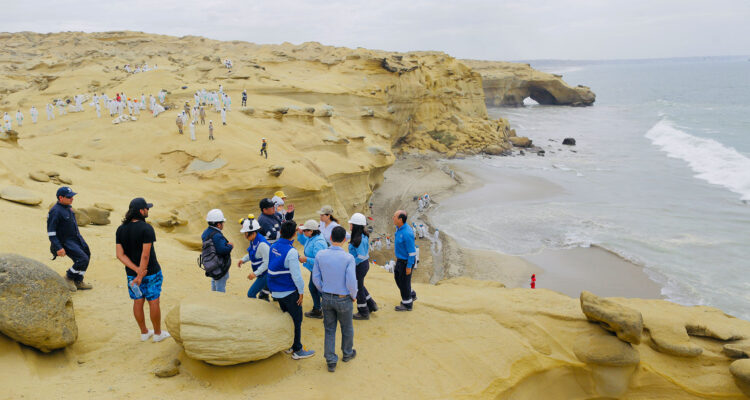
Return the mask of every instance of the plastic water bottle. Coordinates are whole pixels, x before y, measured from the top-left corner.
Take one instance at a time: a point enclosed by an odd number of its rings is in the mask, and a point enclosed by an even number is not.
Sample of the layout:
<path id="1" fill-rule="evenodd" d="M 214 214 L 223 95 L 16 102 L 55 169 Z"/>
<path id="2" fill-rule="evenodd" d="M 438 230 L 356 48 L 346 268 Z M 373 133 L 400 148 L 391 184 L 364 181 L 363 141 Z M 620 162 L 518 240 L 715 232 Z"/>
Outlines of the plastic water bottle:
<path id="1" fill-rule="evenodd" d="M 142 293 L 139 287 L 139 285 L 135 285 L 135 282 L 133 281 L 132 280 L 129 284 L 129 285 L 135 296 L 135 297 L 139 298 L 142 297 Z"/>

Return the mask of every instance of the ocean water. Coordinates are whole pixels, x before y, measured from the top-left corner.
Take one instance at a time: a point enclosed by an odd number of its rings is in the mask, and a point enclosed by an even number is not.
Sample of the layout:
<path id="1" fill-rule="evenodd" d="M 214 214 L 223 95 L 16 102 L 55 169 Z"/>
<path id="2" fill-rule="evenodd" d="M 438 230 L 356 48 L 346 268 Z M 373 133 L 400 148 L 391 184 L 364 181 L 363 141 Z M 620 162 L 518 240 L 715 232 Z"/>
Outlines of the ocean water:
<path id="1" fill-rule="evenodd" d="M 711 305 L 744 319 L 750 319 L 750 61 L 746 57 L 597 63 L 534 64 L 539 69 L 563 73 L 567 83 L 588 85 L 598 94 L 594 107 L 580 108 L 529 105 L 518 108 L 489 108 L 490 116 L 507 118 L 520 136 L 527 136 L 547 151 L 547 156 L 479 157 L 458 162 L 486 171 L 488 184 L 509 174 L 540 177 L 558 184 L 562 189 L 542 198 L 485 205 L 479 220 L 474 203 L 457 197 L 441 203 L 433 219 L 439 228 L 459 238 L 473 238 L 463 244 L 519 255 L 532 254 L 541 250 L 598 245 L 643 266 L 649 277 L 661 285 L 664 297 L 685 305 Z M 564 137 L 576 138 L 576 147 L 561 146 Z M 488 233 L 477 239 L 476 231 Z"/>

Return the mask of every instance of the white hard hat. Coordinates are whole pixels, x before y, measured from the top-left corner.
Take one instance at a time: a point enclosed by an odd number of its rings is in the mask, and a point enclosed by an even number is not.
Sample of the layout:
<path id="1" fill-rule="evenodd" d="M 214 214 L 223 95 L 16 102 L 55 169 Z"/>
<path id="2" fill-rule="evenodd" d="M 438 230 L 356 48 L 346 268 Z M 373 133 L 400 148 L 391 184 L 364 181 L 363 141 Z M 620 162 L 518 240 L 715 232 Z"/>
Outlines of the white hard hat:
<path id="1" fill-rule="evenodd" d="M 351 217 L 349 221 L 350 224 L 357 225 L 366 226 L 367 222 L 366 223 L 366 218 L 363 214 L 359 213 L 354 213 Z"/>
<path id="2" fill-rule="evenodd" d="M 225 222 L 226 220 L 224 217 L 223 212 L 219 209 L 212 209 L 207 213 L 207 217 L 206 218 L 207 222 Z"/>
<path id="3" fill-rule="evenodd" d="M 252 219 L 244 219 L 242 227 L 240 231 L 241 233 L 254 232 L 260 230 L 260 226 L 258 222 L 256 220 Z"/>

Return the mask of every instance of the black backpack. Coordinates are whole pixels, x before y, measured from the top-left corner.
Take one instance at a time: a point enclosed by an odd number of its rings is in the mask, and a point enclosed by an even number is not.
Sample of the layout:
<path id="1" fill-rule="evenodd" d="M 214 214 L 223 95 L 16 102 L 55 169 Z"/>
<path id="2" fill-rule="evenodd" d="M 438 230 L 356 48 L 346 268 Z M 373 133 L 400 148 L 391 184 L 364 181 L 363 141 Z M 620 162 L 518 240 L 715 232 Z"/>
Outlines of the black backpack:
<path id="1" fill-rule="evenodd" d="M 213 236 L 219 232 L 215 230 L 210 233 L 206 240 L 203 241 L 201 253 L 198 259 L 198 266 L 205 271 L 205 276 L 210 277 L 216 280 L 222 279 L 228 271 L 231 264 L 231 258 L 229 255 L 225 256 L 221 256 L 217 254 L 213 240 Z"/>

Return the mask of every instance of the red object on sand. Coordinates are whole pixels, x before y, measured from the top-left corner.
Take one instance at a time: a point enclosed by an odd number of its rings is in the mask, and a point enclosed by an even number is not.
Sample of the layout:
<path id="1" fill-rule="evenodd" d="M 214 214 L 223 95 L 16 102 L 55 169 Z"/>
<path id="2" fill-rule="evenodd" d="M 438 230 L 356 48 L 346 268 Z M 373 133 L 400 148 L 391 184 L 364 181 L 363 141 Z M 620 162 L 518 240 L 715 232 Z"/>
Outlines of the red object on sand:
<path id="1" fill-rule="evenodd" d="M 533 289 L 535 289 L 536 278 L 534 273 L 531 277 L 531 282 L 530 287 Z"/>

